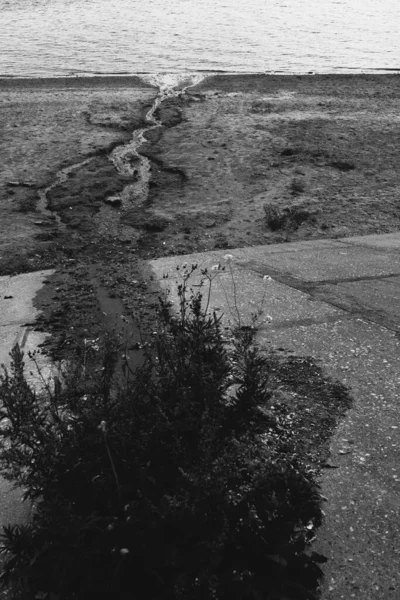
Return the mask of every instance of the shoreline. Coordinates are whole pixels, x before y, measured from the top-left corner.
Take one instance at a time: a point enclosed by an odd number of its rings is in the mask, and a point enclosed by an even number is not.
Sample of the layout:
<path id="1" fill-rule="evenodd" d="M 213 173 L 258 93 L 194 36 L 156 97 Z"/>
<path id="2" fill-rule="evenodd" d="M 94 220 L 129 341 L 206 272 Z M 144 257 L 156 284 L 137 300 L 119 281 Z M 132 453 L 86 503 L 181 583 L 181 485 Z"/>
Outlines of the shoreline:
<path id="1" fill-rule="evenodd" d="M 35 88 L 48 87 L 61 88 L 65 87 L 72 88 L 93 88 L 113 86 L 119 88 L 128 87 L 141 87 L 158 88 L 146 81 L 145 77 L 158 74 L 150 72 L 143 72 L 134 74 L 105 74 L 58 76 L 46 76 L 42 77 L 36 76 L 8 76 L 0 75 L 0 90 L 7 88 L 30 87 Z M 337 72 L 319 73 L 310 71 L 306 73 L 268 72 L 232 72 L 220 70 L 210 71 L 194 71 L 171 73 L 183 79 L 194 73 L 199 74 L 204 74 L 204 79 L 212 79 L 218 77 L 243 79 L 256 78 L 281 79 L 305 78 L 322 79 L 359 79 L 396 77 L 400 76 L 400 68 L 382 69 L 370 71 L 351 72 Z"/>
<path id="2" fill-rule="evenodd" d="M 76 89 L 83 88 L 94 88 L 111 86 L 121 88 L 128 87 L 145 87 L 154 88 L 156 87 L 148 83 L 138 75 L 120 76 L 104 75 L 90 77 L 86 76 L 82 77 L 73 76 L 67 77 L 62 76 L 58 77 L 0 77 L 0 90 L 8 88 L 12 89 L 28 87 L 35 88 L 72 88 Z"/>

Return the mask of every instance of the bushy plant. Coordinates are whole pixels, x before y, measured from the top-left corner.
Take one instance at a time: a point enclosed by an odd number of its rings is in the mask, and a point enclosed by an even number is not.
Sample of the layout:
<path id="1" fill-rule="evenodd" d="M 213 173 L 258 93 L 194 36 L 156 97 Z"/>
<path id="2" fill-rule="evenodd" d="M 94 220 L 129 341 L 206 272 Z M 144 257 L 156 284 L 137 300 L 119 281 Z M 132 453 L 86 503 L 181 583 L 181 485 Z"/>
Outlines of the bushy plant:
<path id="1" fill-rule="evenodd" d="M 285 230 L 288 232 L 292 232 L 299 228 L 304 223 L 308 221 L 315 222 L 317 211 L 310 209 L 308 206 L 300 204 L 293 206 L 278 207 L 266 202 L 263 207 L 265 215 L 265 223 L 271 231 L 276 231 Z M 301 193 L 300 191 L 295 193 Z"/>
<path id="2" fill-rule="evenodd" d="M 253 327 L 235 327 L 227 343 L 219 318 L 203 307 L 201 293 L 189 292 L 188 281 L 193 265 L 178 287 L 179 311 L 172 313 L 167 299 L 160 300 L 159 323 L 146 347 L 144 364 L 132 374 L 127 361 L 121 374 L 120 349 L 115 342 L 105 342 L 100 363 L 96 351 L 83 353 L 43 391 L 37 394 L 25 380 L 23 356 L 18 347 L 13 348 L 11 370 L 3 372 L 0 380 L 1 422 L 0 466 L 2 474 L 25 489 L 25 496 L 34 506 L 32 522 L 24 526 L 8 526 L 3 533 L 3 551 L 6 557 L 2 580 L 13 585 L 15 598 L 98 599 L 243 599 L 312 598 L 320 572 L 314 561 L 303 552 L 320 519 L 319 496 L 315 481 L 300 460 L 296 460 L 294 448 L 282 452 L 276 443 L 279 418 L 269 408 L 271 393 L 267 360 L 255 347 Z"/>

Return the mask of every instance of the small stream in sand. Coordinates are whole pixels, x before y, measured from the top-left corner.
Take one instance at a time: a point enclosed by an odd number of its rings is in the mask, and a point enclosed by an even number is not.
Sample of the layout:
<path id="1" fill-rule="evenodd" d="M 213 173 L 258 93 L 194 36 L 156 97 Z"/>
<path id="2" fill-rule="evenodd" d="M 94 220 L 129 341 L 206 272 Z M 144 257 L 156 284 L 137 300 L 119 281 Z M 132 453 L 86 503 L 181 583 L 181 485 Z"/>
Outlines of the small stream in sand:
<path id="1" fill-rule="evenodd" d="M 65 231 L 67 228 L 56 211 L 51 211 L 48 207 L 48 193 L 58 185 L 67 181 L 70 175 L 75 171 L 89 163 L 93 159 L 91 157 L 80 162 L 64 168 L 58 171 L 56 174 L 55 180 L 48 186 L 37 191 L 39 198 L 37 205 L 37 209 L 44 217 L 54 221 L 60 231 Z"/>
<path id="2" fill-rule="evenodd" d="M 140 146 L 146 141 L 145 133 L 151 130 L 162 126 L 162 122 L 155 117 L 155 113 L 166 99 L 183 96 L 188 88 L 194 86 L 204 79 L 205 75 L 197 73 L 189 75 L 175 74 L 158 74 L 141 76 L 144 82 L 159 87 L 159 92 L 152 106 L 146 115 L 146 121 L 150 125 L 134 131 L 132 139 L 129 143 L 114 149 L 110 157 L 116 168 L 120 174 L 137 177 L 137 182 L 126 186 L 121 195 L 122 206 L 126 208 L 133 199 L 135 205 L 141 204 L 147 199 L 150 179 L 150 160 L 139 153 Z"/>
<path id="3" fill-rule="evenodd" d="M 156 118 L 155 114 L 157 110 L 166 99 L 183 96 L 188 88 L 197 84 L 205 78 L 205 74 L 182 75 L 178 74 L 158 74 L 154 75 L 143 76 L 144 81 L 158 87 L 159 91 L 150 109 L 146 115 L 147 126 L 134 131 L 130 141 L 115 148 L 111 153 L 109 157 L 120 174 L 132 177 L 135 181 L 125 186 L 122 192 L 114 198 L 117 202 L 118 207 L 104 203 L 96 217 L 98 230 L 101 235 L 122 238 L 130 240 L 135 237 L 135 230 L 131 227 L 120 225 L 120 212 L 133 206 L 137 207 L 143 205 L 147 200 L 151 175 L 151 164 L 148 158 L 140 154 L 140 147 L 146 141 L 145 133 L 162 125 L 161 121 Z M 111 330 L 120 335 L 125 342 L 127 348 L 133 349 L 140 341 L 140 334 L 137 324 L 131 319 L 124 316 L 124 305 L 119 297 L 111 297 L 107 289 L 101 282 L 100 269 L 95 265 L 91 265 L 88 274 L 92 285 L 95 290 L 100 307 L 104 317 L 106 328 Z M 43 209 L 48 213 L 46 206 L 46 194 L 59 183 L 66 181 L 68 175 L 93 159 L 90 158 L 58 172 L 55 182 L 42 192 L 41 199 Z M 129 352 L 128 363 L 133 370 L 143 359 L 143 354 L 139 349 L 136 353 Z M 62 223 L 58 220 L 59 225 L 65 227 Z"/>
<path id="4" fill-rule="evenodd" d="M 197 84 L 208 75 L 197 73 L 195 74 L 158 74 L 142 76 L 143 81 L 160 89 L 146 116 L 146 126 L 134 131 L 129 142 L 116 147 L 111 153 L 109 157 L 119 174 L 131 177 L 134 181 L 125 186 L 120 194 L 108 199 L 112 203 L 103 203 L 100 210 L 94 218 L 96 222 L 98 232 L 101 236 L 110 237 L 132 241 L 140 233 L 130 226 L 125 226 L 120 223 L 121 212 L 130 208 L 142 206 L 147 200 L 151 175 L 151 164 L 148 158 L 140 154 L 140 147 L 146 140 L 145 133 L 163 125 L 155 115 L 157 110 L 166 99 L 183 96 L 188 88 Z M 120 334 L 131 345 L 139 341 L 139 333 L 136 324 L 130 319 L 123 317 L 124 309 L 122 301 L 116 297 L 110 297 L 107 289 L 101 282 L 101 268 L 94 264 L 89 267 L 88 276 L 97 296 L 100 307 L 105 319 L 106 328 Z M 57 212 L 49 209 L 48 193 L 58 185 L 66 182 L 71 175 L 92 161 L 94 157 L 89 158 L 59 170 L 51 184 L 38 191 L 39 199 L 37 207 L 39 211 L 46 220 L 52 221 L 59 231 L 65 233 L 67 229 Z M 138 364 L 141 359 L 140 351 L 129 359 Z M 69 232 L 73 238 L 78 233 Z"/>
<path id="5" fill-rule="evenodd" d="M 133 206 L 142 206 L 146 201 L 148 196 L 151 173 L 151 164 L 148 158 L 140 154 L 140 146 L 146 141 L 145 133 L 163 125 L 155 116 L 156 111 L 166 99 L 184 95 L 189 87 L 196 85 L 204 78 L 204 74 L 183 75 L 175 74 L 159 74 L 141 77 L 144 81 L 158 87 L 159 92 L 146 116 L 146 121 L 150 125 L 134 131 L 131 141 L 114 149 L 109 157 L 119 173 L 137 178 L 135 182 L 127 185 L 117 197 L 123 210 Z M 98 301 L 105 318 L 106 326 L 110 327 L 124 339 L 127 348 L 134 348 L 141 341 L 140 334 L 137 324 L 130 318 L 123 317 L 124 309 L 122 301 L 116 297 L 110 297 L 106 288 L 102 285 L 95 266 L 90 269 L 90 280 L 96 291 Z M 99 230 L 104 235 L 119 235 L 131 238 L 134 230 L 130 227 L 122 227 L 119 222 L 119 212 L 113 207 L 104 203 L 97 218 Z M 138 349 L 135 353 L 128 352 L 128 362 L 132 370 L 143 361 L 142 351 Z"/>
<path id="6" fill-rule="evenodd" d="M 204 73 L 184 74 L 162 73 L 164 74 L 142 75 L 143 82 L 159 87 L 159 91 L 145 118 L 148 125 L 133 132 L 132 139 L 127 143 L 117 146 L 111 153 L 109 157 L 119 174 L 134 178 L 134 182 L 126 185 L 121 193 L 109 199 L 111 205 L 115 200 L 115 206 L 120 205 L 123 210 L 133 206 L 142 206 L 148 196 L 151 169 L 150 160 L 139 152 L 140 146 L 146 141 L 145 133 L 163 125 L 155 116 L 157 110 L 166 99 L 183 96 L 188 88 L 199 83 L 208 75 Z M 38 211 L 46 218 L 54 221 L 60 231 L 65 231 L 66 227 L 57 213 L 48 209 L 48 193 L 58 185 L 67 181 L 71 174 L 92 161 L 94 157 L 90 157 L 84 160 L 59 170 L 56 174 L 53 182 L 45 188 L 38 190 L 39 200 L 37 206 Z M 106 236 L 116 236 L 123 235 L 124 228 L 119 223 L 119 212 L 112 206 L 104 204 L 95 218 L 99 233 Z"/>
<path id="7" fill-rule="evenodd" d="M 204 73 L 180 74 L 162 73 L 164 74 L 142 75 L 142 80 L 147 83 L 159 88 L 159 92 L 145 118 L 147 123 L 146 127 L 135 130 L 130 141 L 123 145 L 118 146 L 110 153 L 110 159 L 120 174 L 132 177 L 136 180 L 124 187 L 123 191 L 109 199 L 111 204 L 120 205 L 123 211 L 133 207 L 141 207 L 147 199 L 149 190 L 149 183 L 151 176 L 151 164 L 148 158 L 140 154 L 140 147 L 146 141 L 145 133 L 162 126 L 162 122 L 155 117 L 155 113 L 165 100 L 185 95 L 187 89 L 201 82 L 208 75 Z M 97 228 L 101 235 L 131 239 L 136 235 L 131 227 L 121 226 L 118 211 L 108 204 L 104 204 L 96 218 Z"/>

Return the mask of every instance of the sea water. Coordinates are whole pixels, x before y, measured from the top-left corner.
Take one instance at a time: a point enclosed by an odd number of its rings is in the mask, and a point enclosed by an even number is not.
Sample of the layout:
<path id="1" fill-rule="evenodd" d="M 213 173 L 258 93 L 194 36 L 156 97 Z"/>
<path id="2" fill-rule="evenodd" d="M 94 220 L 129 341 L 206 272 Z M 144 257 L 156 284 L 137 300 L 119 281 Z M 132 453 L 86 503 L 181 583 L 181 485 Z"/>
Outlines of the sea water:
<path id="1" fill-rule="evenodd" d="M 319 73 L 387 70 L 400 68 L 400 0 L 0 0 L 0 76 L 26 76 L 35 77 L 75 75 L 201 71 L 252 72 Z"/>

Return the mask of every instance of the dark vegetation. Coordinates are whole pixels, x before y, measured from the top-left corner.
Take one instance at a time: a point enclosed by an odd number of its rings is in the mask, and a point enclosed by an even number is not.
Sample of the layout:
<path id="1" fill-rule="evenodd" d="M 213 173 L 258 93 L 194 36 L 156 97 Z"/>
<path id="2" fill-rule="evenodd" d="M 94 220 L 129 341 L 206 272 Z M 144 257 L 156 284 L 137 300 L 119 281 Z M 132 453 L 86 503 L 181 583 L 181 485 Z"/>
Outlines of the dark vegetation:
<path id="1" fill-rule="evenodd" d="M 279 207 L 269 203 L 265 203 L 263 207 L 265 215 L 265 223 L 271 231 L 277 231 L 285 229 L 288 231 L 295 231 L 303 222 L 315 222 L 316 218 L 316 211 L 300 204 L 295 206 L 287 206 Z"/>
<path id="2" fill-rule="evenodd" d="M 321 499 L 317 483 L 318 469 L 326 458 L 328 436 L 349 402 L 345 389 L 324 379 L 318 366 L 308 359 L 278 359 L 276 355 L 262 353 L 254 343 L 254 327 L 237 327 L 226 337 L 219 318 L 202 308 L 201 295 L 187 289 L 192 267 L 185 272 L 178 290 L 180 310 L 174 315 L 166 298 L 160 300 L 159 324 L 144 347 L 145 361 L 134 373 L 121 355 L 121 345 L 116 339 L 87 343 L 50 383 L 45 382 L 42 391 L 34 391 L 25 378 L 23 357 L 18 347 L 13 348 L 11 368 L 0 376 L 1 420 L 0 466 L 2 474 L 25 489 L 25 498 L 35 506 L 30 524 L 8 526 L 2 537 L 5 559 L 2 580 L 17 599 L 172 599 L 315 599 L 323 557 L 309 551 L 309 543 L 321 521 Z M 312 441 L 306 433 L 312 424 L 317 434 Z"/>

